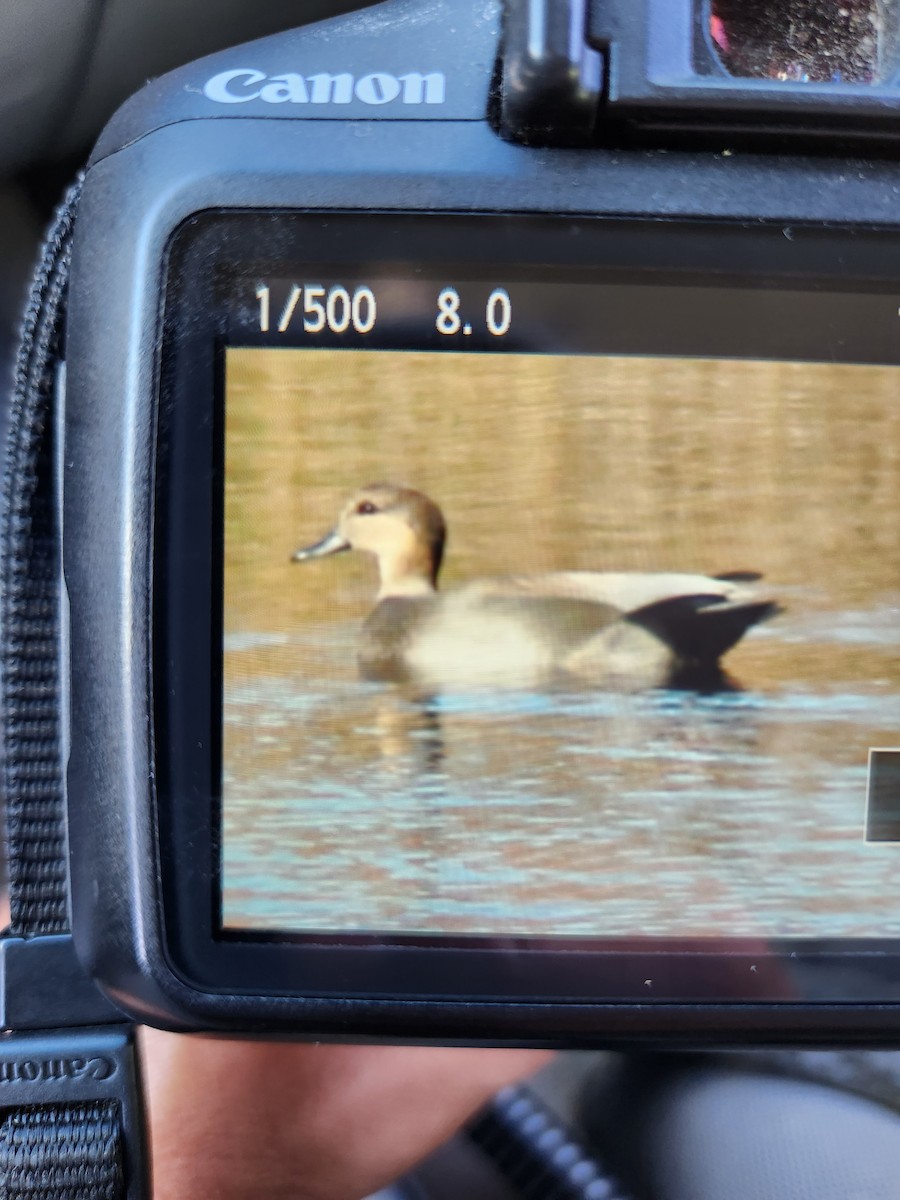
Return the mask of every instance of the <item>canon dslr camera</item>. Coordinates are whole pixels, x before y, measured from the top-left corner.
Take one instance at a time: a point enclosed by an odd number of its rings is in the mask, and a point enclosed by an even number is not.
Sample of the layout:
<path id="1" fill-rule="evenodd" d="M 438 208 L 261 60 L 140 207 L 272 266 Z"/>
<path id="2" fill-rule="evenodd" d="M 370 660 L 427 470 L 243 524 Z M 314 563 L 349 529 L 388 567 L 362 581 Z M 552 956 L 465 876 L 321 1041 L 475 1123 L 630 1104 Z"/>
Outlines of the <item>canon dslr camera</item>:
<path id="1" fill-rule="evenodd" d="M 900 655 L 900 165 L 900 45 L 894 6 L 680 0 L 392 1 L 220 54 L 153 81 L 115 116 L 59 214 L 38 276 L 19 362 L 3 563 L 3 702 L 14 920 L 3 947 L 5 1026 L 22 1031 L 136 1018 L 172 1028 L 327 1037 L 585 1044 L 630 1039 L 829 1042 L 897 1038 L 900 992 Z M 56 1073 L 86 1094 L 109 1076 L 100 1051 Z M 48 1071 L 17 1069 L 24 1086 Z"/>

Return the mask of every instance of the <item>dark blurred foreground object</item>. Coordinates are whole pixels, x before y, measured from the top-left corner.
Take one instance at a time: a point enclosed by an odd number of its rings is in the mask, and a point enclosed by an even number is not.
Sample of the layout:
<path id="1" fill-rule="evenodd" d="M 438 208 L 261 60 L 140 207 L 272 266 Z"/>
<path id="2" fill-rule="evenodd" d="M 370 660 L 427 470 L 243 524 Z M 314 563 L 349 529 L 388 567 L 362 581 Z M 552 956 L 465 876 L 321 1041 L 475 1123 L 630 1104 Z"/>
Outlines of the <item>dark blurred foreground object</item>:
<path id="1" fill-rule="evenodd" d="M 712 0 L 709 18 L 709 35 L 725 71 L 736 77 L 811 83 L 889 83 L 898 73 L 898 27 L 900 23 L 900 6 L 896 0 Z"/>
<path id="2" fill-rule="evenodd" d="M 266 4 L 251 4 L 244 0 L 154 0 L 148 4 L 130 0 L 7 0 L 0 8 L 0 178 L 43 163 L 82 157 L 116 107 L 150 78 L 196 58 L 230 46 L 366 6 L 359 0 L 266 0 Z"/>
<path id="3" fill-rule="evenodd" d="M 5 453 L 8 412 L 7 393 L 11 379 L 19 319 L 23 309 L 29 281 L 41 234 L 41 222 L 19 189 L 10 186 L 0 188 L 0 448 Z"/>

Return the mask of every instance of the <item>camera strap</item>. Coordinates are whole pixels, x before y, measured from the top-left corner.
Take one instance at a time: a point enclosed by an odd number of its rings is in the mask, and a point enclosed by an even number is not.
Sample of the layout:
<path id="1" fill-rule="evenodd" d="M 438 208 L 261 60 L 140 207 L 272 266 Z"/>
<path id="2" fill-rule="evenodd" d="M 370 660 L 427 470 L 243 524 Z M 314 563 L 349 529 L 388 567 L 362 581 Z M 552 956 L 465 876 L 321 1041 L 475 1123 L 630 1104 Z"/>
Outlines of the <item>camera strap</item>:
<path id="1" fill-rule="evenodd" d="M 55 482 L 53 396 L 56 372 L 61 356 L 62 323 L 75 211 L 82 184 L 79 179 L 67 193 L 48 234 L 32 286 L 17 355 L 5 472 L 4 523 L 0 557 L 0 662 L 4 724 L 3 782 L 7 806 L 7 838 L 10 884 L 10 933 L 20 936 L 68 933 L 65 823 L 62 748 L 59 639 L 60 623 L 60 552 Z"/>
<path id="2" fill-rule="evenodd" d="M 24 317 L 14 375 L 9 438 L 4 467 L 3 525 L 0 540 L 0 700 L 3 725 L 2 778 L 6 809 L 11 924 L 0 942 L 0 1000 L 4 1033 L 0 1043 L 0 1196 L 7 1200 L 125 1200 L 143 1195 L 143 1123 L 133 1030 L 87 977 L 74 954 L 69 925 L 60 640 L 62 594 L 55 398 L 64 355 L 63 327 L 74 218 L 81 189 L 80 178 L 72 185 L 58 209 L 44 245 Z"/>

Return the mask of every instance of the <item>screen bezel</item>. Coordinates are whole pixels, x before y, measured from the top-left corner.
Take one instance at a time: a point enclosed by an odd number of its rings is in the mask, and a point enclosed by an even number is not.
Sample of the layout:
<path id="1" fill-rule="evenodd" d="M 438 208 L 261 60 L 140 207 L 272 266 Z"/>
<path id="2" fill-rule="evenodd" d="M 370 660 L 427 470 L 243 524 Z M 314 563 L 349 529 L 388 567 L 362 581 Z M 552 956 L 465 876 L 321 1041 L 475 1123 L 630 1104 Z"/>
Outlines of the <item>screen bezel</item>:
<path id="1" fill-rule="evenodd" d="M 827 292 L 894 294 L 899 288 L 889 266 L 899 238 L 888 231 L 795 227 L 788 239 L 780 226 L 558 217 L 234 212 L 194 216 L 175 233 L 168 258 L 159 402 L 153 596 L 153 712 L 164 921 L 169 958 L 177 972 L 196 986 L 212 991 L 262 995 L 505 1001 L 650 1003 L 883 1003 L 900 999 L 900 944 L 887 939 L 758 941 L 717 939 L 555 939 L 223 931 L 219 927 L 222 587 L 222 521 L 224 348 L 237 318 L 233 287 L 261 271 L 321 273 L 323 264 L 383 272 L 418 265 L 427 272 L 514 274 L 600 272 L 605 279 L 802 292 L 813 298 Z M 747 331 L 724 325 L 713 331 L 673 327 L 671 343 L 657 345 L 655 353 L 705 357 L 713 351 L 723 356 L 836 359 L 836 345 L 816 331 L 780 331 L 783 343 L 747 348 Z M 900 362 L 883 339 L 874 350 L 843 344 L 838 361 Z M 296 345 L 282 336 L 247 335 L 239 344 Z M 639 348 L 610 347 L 610 352 L 639 353 Z"/>

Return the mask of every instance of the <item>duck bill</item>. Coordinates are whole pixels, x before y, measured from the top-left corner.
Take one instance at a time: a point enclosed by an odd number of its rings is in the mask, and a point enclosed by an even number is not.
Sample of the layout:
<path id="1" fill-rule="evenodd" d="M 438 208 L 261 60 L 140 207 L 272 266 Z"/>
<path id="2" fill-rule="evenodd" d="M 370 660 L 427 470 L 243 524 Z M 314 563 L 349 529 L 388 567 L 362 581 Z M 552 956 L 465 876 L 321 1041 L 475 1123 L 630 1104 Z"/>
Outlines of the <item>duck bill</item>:
<path id="1" fill-rule="evenodd" d="M 292 562 L 301 562 L 328 556 L 351 549 L 350 543 L 335 530 L 329 533 L 318 542 L 307 547 L 297 549 L 290 558 Z"/>

